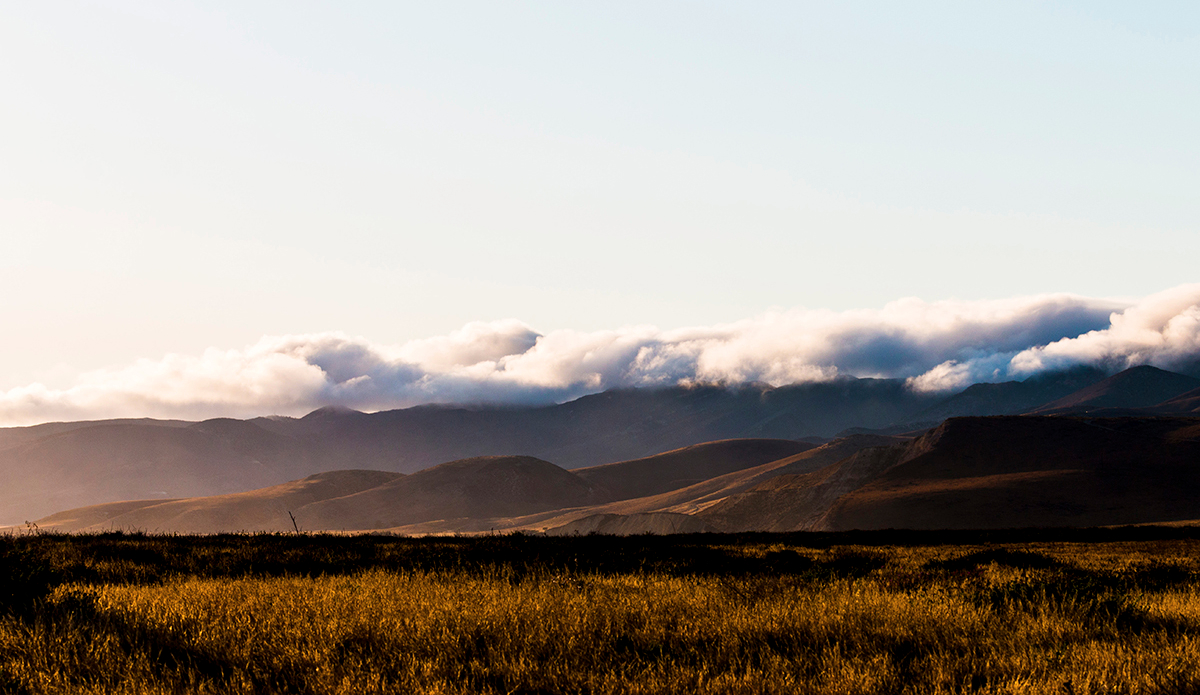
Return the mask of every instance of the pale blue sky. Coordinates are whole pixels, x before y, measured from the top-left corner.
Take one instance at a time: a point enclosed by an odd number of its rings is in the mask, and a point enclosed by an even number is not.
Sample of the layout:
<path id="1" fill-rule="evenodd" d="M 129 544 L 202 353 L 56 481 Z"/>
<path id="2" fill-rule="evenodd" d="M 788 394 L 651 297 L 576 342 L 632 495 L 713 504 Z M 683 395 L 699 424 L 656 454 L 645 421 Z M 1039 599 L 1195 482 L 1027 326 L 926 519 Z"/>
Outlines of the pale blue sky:
<path id="1" fill-rule="evenodd" d="M 0 5 L 0 323 L 0 387 L 71 383 L 78 372 L 162 355 L 241 347 L 265 335 L 340 330 L 386 344 L 439 335 L 474 320 L 521 319 L 540 331 L 595 330 L 648 322 L 665 329 L 733 321 L 778 308 L 875 309 L 899 297 L 993 299 L 1055 291 L 1129 300 L 1200 278 L 1200 5 L 1193 3 L 742 3 L 26 2 Z"/>

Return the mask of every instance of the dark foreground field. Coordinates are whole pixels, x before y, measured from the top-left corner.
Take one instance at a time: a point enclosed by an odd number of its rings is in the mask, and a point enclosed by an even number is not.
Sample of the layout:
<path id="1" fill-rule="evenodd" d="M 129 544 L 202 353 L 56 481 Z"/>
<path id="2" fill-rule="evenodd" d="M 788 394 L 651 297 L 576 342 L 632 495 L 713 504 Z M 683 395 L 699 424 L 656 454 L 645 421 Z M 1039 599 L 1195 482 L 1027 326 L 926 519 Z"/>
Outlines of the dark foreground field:
<path id="1" fill-rule="evenodd" d="M 747 535 L 425 538 L 283 535 L 178 537 L 130 535 L 0 537 L 0 693 L 165 693 L 169 692 L 426 693 L 1184 693 L 1200 691 L 1200 533 L 1195 529 L 1142 528 L 1092 531 Z"/>

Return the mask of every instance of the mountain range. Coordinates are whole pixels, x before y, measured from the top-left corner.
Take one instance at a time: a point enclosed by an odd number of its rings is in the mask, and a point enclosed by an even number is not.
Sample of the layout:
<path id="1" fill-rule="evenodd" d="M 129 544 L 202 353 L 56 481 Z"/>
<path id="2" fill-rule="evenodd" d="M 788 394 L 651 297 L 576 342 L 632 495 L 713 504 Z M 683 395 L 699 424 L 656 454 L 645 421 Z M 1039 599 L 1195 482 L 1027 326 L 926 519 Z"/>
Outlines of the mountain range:
<path id="1" fill-rule="evenodd" d="M 1077 370 L 1001 384 L 977 384 L 949 397 L 916 393 L 897 380 L 855 379 L 777 388 L 758 386 L 729 389 L 712 386 L 605 392 L 557 406 L 456 408 L 429 406 L 369 414 L 329 407 L 300 418 L 217 419 L 202 422 L 127 420 L 51 424 L 0 430 L 0 469 L 9 483 L 0 493 L 0 519 L 40 519 L 39 526 L 64 530 L 131 528 L 166 531 L 287 530 L 302 529 L 389 530 L 417 533 L 520 529 L 567 533 L 871 527 L 1127 523 L 1200 518 L 1172 491 L 1190 489 L 1188 461 L 1197 462 L 1193 426 L 1200 415 L 1200 380 L 1150 367 L 1137 367 L 1109 377 L 1092 370 Z M 1093 502 L 1054 498 L 1074 489 Z M 1112 461 L 1144 471 L 1140 476 L 1120 472 Z M 971 516 L 970 509 L 989 509 L 987 516 Z M 1146 511 L 1158 499 L 1161 514 Z"/>

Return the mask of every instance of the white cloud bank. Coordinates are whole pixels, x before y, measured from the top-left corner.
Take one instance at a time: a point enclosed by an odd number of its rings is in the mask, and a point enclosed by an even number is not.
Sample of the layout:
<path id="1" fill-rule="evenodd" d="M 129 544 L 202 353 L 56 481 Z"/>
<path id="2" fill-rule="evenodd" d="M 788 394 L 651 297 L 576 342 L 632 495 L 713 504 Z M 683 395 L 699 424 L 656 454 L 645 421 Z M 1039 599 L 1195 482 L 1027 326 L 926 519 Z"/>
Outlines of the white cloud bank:
<path id="1" fill-rule="evenodd" d="M 173 355 L 84 374 L 72 387 L 56 390 L 35 383 L 0 393 L 0 424 L 16 425 L 57 420 L 150 416 L 188 418 L 304 413 L 328 404 L 373 410 L 432 403 L 552 403 L 607 389 L 701 382 L 789 384 L 846 375 L 907 378 L 914 389 L 945 392 L 977 382 L 1023 378 L 1037 372 L 1085 364 L 1116 370 L 1141 363 L 1172 369 L 1195 369 L 1200 359 L 1200 283 L 1174 288 L 1129 305 L 1071 295 L 1045 295 L 993 301 L 941 301 L 899 300 L 877 310 L 844 311 L 798 310 L 775 312 L 730 324 L 665 331 L 646 325 L 594 332 L 558 331 L 542 334 L 516 320 L 470 324 L 448 335 L 397 345 L 380 345 L 339 333 L 267 337 L 241 350 L 210 349 L 199 355 Z"/>

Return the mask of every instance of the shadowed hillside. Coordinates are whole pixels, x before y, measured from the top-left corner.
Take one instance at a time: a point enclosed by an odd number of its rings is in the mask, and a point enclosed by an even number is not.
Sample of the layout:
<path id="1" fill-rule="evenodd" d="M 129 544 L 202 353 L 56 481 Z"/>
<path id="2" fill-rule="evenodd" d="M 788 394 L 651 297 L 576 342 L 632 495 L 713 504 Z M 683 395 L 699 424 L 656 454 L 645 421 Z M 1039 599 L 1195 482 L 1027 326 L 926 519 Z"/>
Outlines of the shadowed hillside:
<path id="1" fill-rule="evenodd" d="M 1200 388 L 1200 379 L 1159 369 L 1151 366 L 1141 366 L 1131 368 L 1032 410 L 1033 414 L 1061 414 L 1066 413 L 1079 414 L 1106 408 L 1133 409 L 1149 408 L 1191 390 Z"/>
<path id="2" fill-rule="evenodd" d="M 831 529 L 920 528 L 997 528 L 1023 526 L 1095 526 L 1200 519 L 1200 420 L 1188 418 L 1124 418 L 1007 417 L 954 419 L 902 449 L 899 462 L 871 481 L 837 499 L 819 527 Z"/>
<path id="3" fill-rule="evenodd" d="M 1158 413 L 1176 415 L 1200 415 L 1200 387 L 1174 397 L 1155 406 L 1151 410 Z"/>
<path id="4" fill-rule="evenodd" d="M 919 413 L 913 418 L 913 422 L 939 422 L 951 417 L 1003 415 L 1023 413 L 1052 401 L 1065 397 L 1104 379 L 1105 373 L 1095 368 L 1082 367 L 1069 370 L 1039 374 L 1020 381 L 975 384 L 935 405 Z"/>

